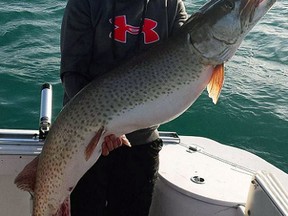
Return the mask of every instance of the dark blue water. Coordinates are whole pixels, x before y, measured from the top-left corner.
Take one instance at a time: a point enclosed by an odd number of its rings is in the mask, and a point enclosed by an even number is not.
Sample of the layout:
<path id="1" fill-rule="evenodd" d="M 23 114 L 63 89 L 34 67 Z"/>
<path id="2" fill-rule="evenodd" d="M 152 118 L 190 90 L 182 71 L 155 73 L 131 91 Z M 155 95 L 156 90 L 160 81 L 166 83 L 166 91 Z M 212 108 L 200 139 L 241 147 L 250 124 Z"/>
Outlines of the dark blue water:
<path id="1" fill-rule="evenodd" d="M 277 2 L 269 12 L 259 23 L 246 38 L 241 47 L 231 61 L 226 64 L 226 80 L 218 103 L 215 106 L 204 92 L 191 108 L 179 118 L 160 127 L 164 130 L 176 131 L 180 134 L 187 135 L 204 136 L 228 145 L 236 146 L 250 151 L 262 157 L 288 173 L 288 23 L 288 4 L 286 0 Z M 66 1 L 54 0 L 47 1 L 35 0 L 26 1 L 14 0 L 1 0 L 0 7 L 0 128 L 15 128 L 34 129 L 38 128 L 40 101 L 40 87 L 45 82 L 53 83 L 53 112 L 54 118 L 61 109 L 62 89 L 59 78 L 59 69 L 60 59 L 59 42 L 61 21 Z M 190 0 L 185 3 L 190 14 L 206 1 L 194 1 Z"/>

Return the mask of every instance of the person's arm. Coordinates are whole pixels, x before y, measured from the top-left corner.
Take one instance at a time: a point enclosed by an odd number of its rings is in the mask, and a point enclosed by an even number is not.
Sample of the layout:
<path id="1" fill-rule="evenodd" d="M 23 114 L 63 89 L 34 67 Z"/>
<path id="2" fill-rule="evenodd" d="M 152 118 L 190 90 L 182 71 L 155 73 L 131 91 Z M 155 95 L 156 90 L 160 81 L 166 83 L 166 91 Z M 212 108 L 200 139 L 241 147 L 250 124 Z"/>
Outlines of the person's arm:
<path id="1" fill-rule="evenodd" d="M 174 25 L 174 29 L 176 28 L 180 28 L 188 18 L 188 14 L 187 14 L 185 6 L 183 1 L 182 0 L 178 0 L 177 11 L 176 17 Z"/>
<path id="2" fill-rule="evenodd" d="M 69 0 L 66 7 L 63 19 L 61 30 L 61 72 L 60 76 L 62 81 L 65 93 L 66 99 L 65 103 L 69 101 L 73 97 L 86 85 L 91 81 L 87 75 L 89 68 L 93 52 L 94 30 L 90 7 L 89 1 L 81 0 Z M 102 153 L 105 157 L 109 152 L 123 145 L 131 146 L 125 135 L 118 137 L 112 134 L 106 136 L 102 145 Z"/>
<path id="3" fill-rule="evenodd" d="M 167 4 L 170 5 L 169 11 L 170 15 L 169 14 L 170 24 L 170 34 L 174 34 L 185 22 L 188 18 L 188 15 L 185 8 L 184 2 L 181 0 L 167 0 L 171 3 Z"/>
<path id="4" fill-rule="evenodd" d="M 79 91 L 90 81 L 87 75 L 89 69 L 89 65 L 91 60 L 93 51 L 94 29 L 91 21 L 90 8 L 89 2 L 86 0 L 69 0 L 67 4 L 63 18 L 61 29 L 61 61 L 60 74 L 61 78 L 65 92 L 69 100 Z"/>
<path id="5" fill-rule="evenodd" d="M 66 72 L 62 77 L 62 83 L 64 90 L 65 95 L 64 99 L 63 104 L 65 104 L 69 101 L 84 87 L 91 81 L 87 79 L 87 78 L 79 73 L 75 72 Z"/>

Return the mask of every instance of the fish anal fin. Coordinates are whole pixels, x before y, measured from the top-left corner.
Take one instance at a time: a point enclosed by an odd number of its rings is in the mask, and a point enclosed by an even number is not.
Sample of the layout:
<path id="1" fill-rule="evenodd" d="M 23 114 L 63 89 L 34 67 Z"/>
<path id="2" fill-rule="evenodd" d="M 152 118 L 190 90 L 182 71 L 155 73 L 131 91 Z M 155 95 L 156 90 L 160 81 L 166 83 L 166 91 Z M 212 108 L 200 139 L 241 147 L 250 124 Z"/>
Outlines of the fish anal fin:
<path id="1" fill-rule="evenodd" d="M 17 176 L 14 181 L 17 187 L 28 192 L 33 193 L 34 191 L 36 180 L 36 175 L 39 158 L 39 156 L 36 156 L 31 162 L 27 164 L 24 168 Z"/>
<path id="2" fill-rule="evenodd" d="M 57 214 L 53 214 L 53 216 L 69 216 L 71 215 L 70 212 L 71 214 L 70 209 L 70 197 L 68 196 L 61 205 L 60 207 L 56 213 Z"/>
<path id="3" fill-rule="evenodd" d="M 223 64 L 217 65 L 214 69 L 210 80 L 207 86 L 207 89 L 209 97 L 212 98 L 213 103 L 216 104 L 220 95 L 223 86 L 224 80 L 224 62 Z"/>
<path id="4" fill-rule="evenodd" d="M 85 150 L 85 158 L 87 162 L 93 153 L 96 147 L 99 142 L 100 138 L 103 133 L 104 129 L 103 125 L 96 133 L 94 137 L 91 140 L 87 146 Z"/>

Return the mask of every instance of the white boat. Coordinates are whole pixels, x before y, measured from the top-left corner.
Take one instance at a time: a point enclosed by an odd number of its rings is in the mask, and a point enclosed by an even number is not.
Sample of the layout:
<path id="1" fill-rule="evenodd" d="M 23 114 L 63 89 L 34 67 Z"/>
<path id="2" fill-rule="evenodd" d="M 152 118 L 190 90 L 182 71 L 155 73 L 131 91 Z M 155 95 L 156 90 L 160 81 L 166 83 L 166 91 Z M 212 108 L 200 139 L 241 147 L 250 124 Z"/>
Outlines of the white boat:
<path id="1" fill-rule="evenodd" d="M 159 178 L 155 190 L 153 202 L 151 207 L 150 216 L 240 216 L 288 216 L 288 174 L 277 168 L 271 164 L 257 156 L 241 149 L 224 145 L 210 139 L 201 137 L 183 136 L 177 136 L 177 134 L 165 133 L 163 137 L 165 145 L 163 149 L 160 153 L 160 161 Z M 169 140 L 169 136 L 173 137 Z"/>
<path id="2" fill-rule="evenodd" d="M 201 137 L 185 136 L 180 136 L 172 132 L 160 132 L 164 145 L 160 155 L 160 162 L 159 177 L 155 188 L 153 200 L 150 211 L 150 216 L 249 216 L 288 216 L 288 174 L 257 156 L 241 149 L 221 144 L 213 140 Z M 0 216 L 31 216 L 32 199 L 29 193 L 19 190 L 14 184 L 14 178 L 24 167 L 28 163 L 41 152 L 44 139 L 50 125 L 52 100 L 51 88 L 47 88 L 43 85 L 40 116 L 41 122 L 39 130 L 0 129 Z"/>

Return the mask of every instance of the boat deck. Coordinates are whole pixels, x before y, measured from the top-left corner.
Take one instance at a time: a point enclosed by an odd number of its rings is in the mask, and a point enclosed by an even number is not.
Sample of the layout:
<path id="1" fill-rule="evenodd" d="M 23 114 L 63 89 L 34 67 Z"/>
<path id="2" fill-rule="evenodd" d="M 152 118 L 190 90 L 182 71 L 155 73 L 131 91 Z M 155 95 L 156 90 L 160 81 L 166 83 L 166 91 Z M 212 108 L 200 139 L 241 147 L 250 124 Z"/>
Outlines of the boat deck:
<path id="1" fill-rule="evenodd" d="M 185 216 L 189 215 L 206 216 L 214 215 L 223 216 L 243 216 L 252 177 L 260 170 L 271 173 L 278 179 L 283 191 L 288 191 L 288 174 L 282 171 L 259 157 L 246 151 L 233 147 L 224 145 L 209 139 L 201 137 L 183 136 L 178 137 L 177 133 L 161 132 L 160 134 L 164 142 L 163 150 L 160 153 L 160 160 L 159 179 L 156 185 L 153 202 L 151 208 L 150 216 Z M 41 152 L 43 142 L 38 135 L 38 131 L 32 130 L 0 130 L 0 183 L 1 189 L 0 200 L 1 215 L 18 216 L 30 216 L 31 200 L 29 193 L 18 190 L 14 184 L 14 180 L 16 176 L 24 167 L 28 163 Z M 286 208 L 288 206 L 286 198 Z"/>

